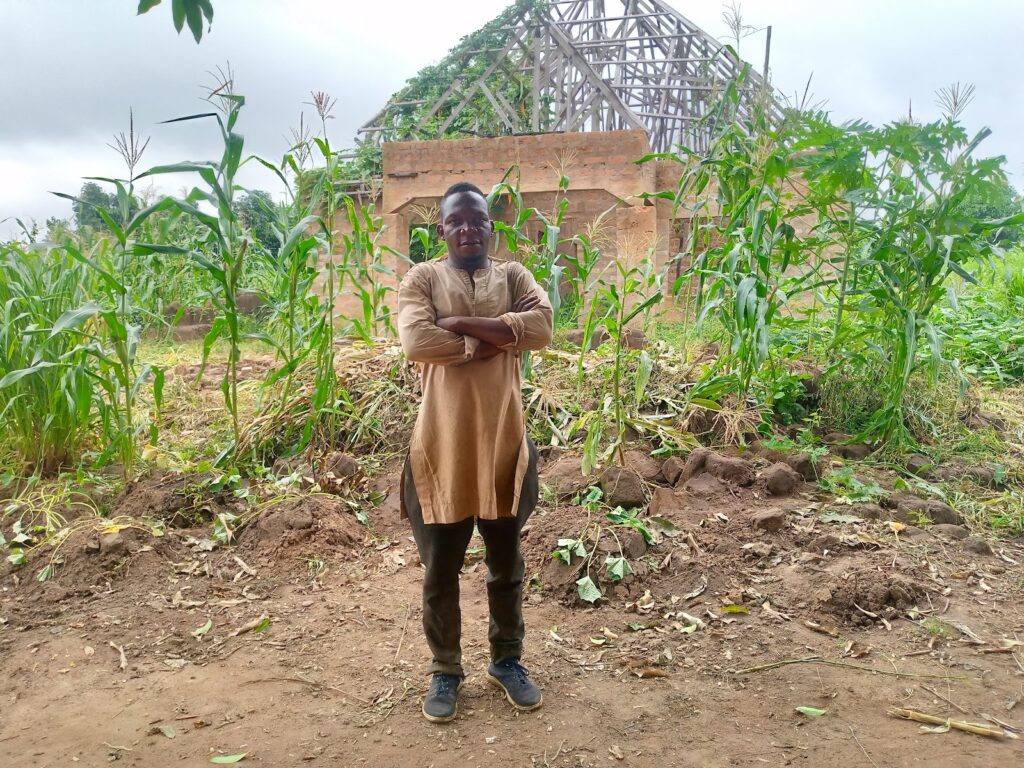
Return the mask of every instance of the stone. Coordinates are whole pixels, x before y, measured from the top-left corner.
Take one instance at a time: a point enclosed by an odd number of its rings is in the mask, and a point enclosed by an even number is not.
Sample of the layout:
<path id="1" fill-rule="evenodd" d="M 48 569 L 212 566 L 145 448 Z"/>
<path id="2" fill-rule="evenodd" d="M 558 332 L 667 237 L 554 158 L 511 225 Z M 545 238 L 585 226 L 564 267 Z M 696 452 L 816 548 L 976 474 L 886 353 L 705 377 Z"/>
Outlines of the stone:
<path id="1" fill-rule="evenodd" d="M 964 526 L 943 523 L 934 525 L 930 529 L 932 533 L 939 534 L 958 540 L 966 539 L 969 535 L 969 531 Z"/>
<path id="2" fill-rule="evenodd" d="M 706 458 L 704 464 L 705 471 L 717 478 L 731 484 L 743 487 L 752 485 L 755 478 L 753 468 L 750 462 L 742 458 L 725 456 L 711 452 Z"/>
<path id="3" fill-rule="evenodd" d="M 541 476 L 542 483 L 561 500 L 569 499 L 583 491 L 591 484 L 591 478 L 583 474 L 581 457 L 573 455 L 564 455 L 546 466 Z"/>
<path id="4" fill-rule="evenodd" d="M 800 452 L 788 456 L 783 459 L 804 481 L 811 482 L 815 482 L 820 479 L 820 475 L 817 461 L 808 453 Z"/>
<path id="5" fill-rule="evenodd" d="M 878 520 L 887 519 L 887 513 L 880 505 L 869 502 L 859 502 L 843 508 L 843 512 L 850 514 L 865 520 Z"/>
<path id="6" fill-rule="evenodd" d="M 966 551 L 981 555 L 993 555 L 993 549 L 989 542 L 982 538 L 974 536 L 971 536 L 963 540 L 963 546 Z"/>
<path id="7" fill-rule="evenodd" d="M 284 457 L 276 459 L 271 470 L 276 477 L 285 477 L 297 473 L 301 475 L 312 475 L 312 466 L 300 456 L 294 457 Z"/>
<path id="8" fill-rule="evenodd" d="M 900 536 L 905 539 L 929 538 L 931 535 L 927 530 L 913 525 L 908 525 L 900 532 Z"/>
<path id="9" fill-rule="evenodd" d="M 934 464 L 930 458 L 921 454 L 910 454 L 904 463 L 907 470 L 919 477 L 926 478 L 930 475 L 930 470 Z"/>
<path id="10" fill-rule="evenodd" d="M 998 490 L 1005 486 L 1005 473 L 999 472 L 993 467 L 984 465 L 966 466 L 959 464 L 955 464 L 948 466 L 942 466 L 934 473 L 939 480 L 950 482 L 960 482 L 966 480 L 981 486 Z"/>
<path id="11" fill-rule="evenodd" d="M 807 548 L 809 551 L 823 555 L 836 552 L 840 545 L 840 541 L 838 537 L 833 534 L 823 534 L 813 539 L 809 544 Z"/>
<path id="12" fill-rule="evenodd" d="M 661 473 L 661 468 L 658 461 L 645 452 L 634 449 L 625 451 L 625 465 L 637 472 L 644 481 L 651 483 L 655 482 Z"/>
<path id="13" fill-rule="evenodd" d="M 778 462 L 765 469 L 761 474 L 760 480 L 766 492 L 773 496 L 785 496 L 791 494 L 801 481 L 800 475 L 786 463 Z"/>
<path id="14" fill-rule="evenodd" d="M 683 488 L 689 493 L 695 496 L 706 499 L 715 497 L 721 495 L 727 491 L 727 486 L 717 478 L 705 473 L 691 478 L 684 483 Z"/>
<path id="15" fill-rule="evenodd" d="M 608 468 L 601 474 L 600 483 L 604 496 L 604 501 L 612 507 L 637 508 L 644 506 L 647 501 L 643 480 L 635 470 L 625 467 L 612 466 Z"/>
<path id="16" fill-rule="evenodd" d="M 119 532 L 104 535 L 100 540 L 100 550 L 103 555 L 110 557 L 125 557 L 128 553 L 128 549 L 124 537 Z"/>
<path id="17" fill-rule="evenodd" d="M 591 337 L 590 342 L 589 349 L 593 350 L 609 340 L 609 334 L 602 328 L 595 331 Z M 584 331 L 581 329 L 572 329 L 566 333 L 566 339 L 572 344 L 578 347 L 582 345 L 584 337 Z"/>
<path id="18" fill-rule="evenodd" d="M 236 305 L 237 309 L 240 314 L 249 315 L 254 314 L 264 306 L 264 302 L 261 296 L 257 292 L 251 291 L 241 291 L 237 294 L 236 301 Z"/>
<path id="19" fill-rule="evenodd" d="M 874 450 L 871 446 L 865 443 L 853 443 L 850 435 L 843 433 L 834 432 L 826 435 L 823 440 L 830 448 L 832 453 L 839 457 L 850 460 L 862 460 L 867 458 Z"/>
<path id="20" fill-rule="evenodd" d="M 642 349 L 647 346 L 647 338 L 643 331 L 636 329 L 626 329 L 623 334 L 622 340 L 624 348 L 633 350 Z"/>
<path id="21" fill-rule="evenodd" d="M 761 559 L 771 556 L 774 549 L 770 543 L 766 542 L 752 542 L 741 546 L 744 558 L 749 559 Z"/>
<path id="22" fill-rule="evenodd" d="M 684 461 L 675 456 L 671 456 L 662 464 L 661 473 L 663 479 L 671 485 L 675 486 L 679 480 L 685 465 Z"/>
<path id="23" fill-rule="evenodd" d="M 83 551 L 87 554 L 93 555 L 101 553 L 101 542 L 97 539 L 90 539 L 83 545 Z"/>
<path id="24" fill-rule="evenodd" d="M 640 532 L 631 528 L 615 528 L 615 536 L 603 535 L 596 549 L 603 554 L 615 557 L 619 556 L 621 546 L 621 554 L 629 560 L 637 560 L 647 554 L 648 545 Z"/>
<path id="25" fill-rule="evenodd" d="M 784 510 L 766 510 L 754 514 L 751 518 L 751 524 L 753 528 L 773 533 L 780 531 L 785 525 L 787 514 Z"/>
<path id="26" fill-rule="evenodd" d="M 712 453 L 708 448 L 699 447 L 692 451 L 687 458 L 677 479 L 676 484 L 680 483 L 684 483 L 693 477 L 704 471 L 705 464 L 707 457 Z"/>
<path id="27" fill-rule="evenodd" d="M 932 499 L 922 499 L 910 493 L 902 492 L 889 499 L 895 505 L 897 514 L 893 516 L 902 522 L 919 523 L 926 518 L 933 524 L 941 524 L 962 525 L 964 521 L 959 513 L 946 503 Z"/>
<path id="28" fill-rule="evenodd" d="M 680 515 L 686 508 L 686 496 L 683 492 L 669 488 L 661 487 L 656 487 L 653 492 L 647 513 L 653 517 L 663 517 L 671 520 Z"/>
<path id="29" fill-rule="evenodd" d="M 330 474 L 339 479 L 345 479 L 359 476 L 361 473 L 361 468 L 359 462 L 352 456 L 343 452 L 336 451 L 328 454 L 320 461 L 318 477 Z"/>

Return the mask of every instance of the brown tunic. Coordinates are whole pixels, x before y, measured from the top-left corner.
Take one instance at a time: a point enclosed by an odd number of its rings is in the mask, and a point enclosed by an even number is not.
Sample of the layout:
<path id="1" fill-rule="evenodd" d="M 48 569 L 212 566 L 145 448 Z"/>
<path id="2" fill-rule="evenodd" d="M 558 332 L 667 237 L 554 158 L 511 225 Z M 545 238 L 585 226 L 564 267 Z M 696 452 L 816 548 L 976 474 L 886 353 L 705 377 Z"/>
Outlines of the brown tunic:
<path id="1" fill-rule="evenodd" d="M 410 464 L 426 524 L 450 524 L 470 518 L 494 519 L 514 516 L 529 458 L 521 393 L 520 352 L 544 348 L 552 337 L 553 315 L 550 302 L 527 268 L 516 262 L 492 259 L 488 267 L 469 274 L 444 258 L 413 266 L 400 283 L 398 299 L 398 332 L 406 357 L 422 365 L 422 402 L 410 445 Z M 452 316 L 501 318 L 516 336 L 504 353 L 488 359 L 473 360 L 479 340 L 446 331 L 436 326 L 437 319 Z M 516 313 L 510 311 L 515 302 L 532 291 L 542 300 L 532 311 Z"/>

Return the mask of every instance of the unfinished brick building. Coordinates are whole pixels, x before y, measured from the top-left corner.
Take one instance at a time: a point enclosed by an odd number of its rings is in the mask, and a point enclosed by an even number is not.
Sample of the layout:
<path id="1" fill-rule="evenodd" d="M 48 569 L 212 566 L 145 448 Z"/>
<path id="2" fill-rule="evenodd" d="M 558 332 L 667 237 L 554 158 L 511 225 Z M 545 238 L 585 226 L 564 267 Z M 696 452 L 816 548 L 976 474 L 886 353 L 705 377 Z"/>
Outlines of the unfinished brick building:
<path id="1" fill-rule="evenodd" d="M 587 230 L 602 214 L 604 251 L 610 257 L 642 257 L 652 249 L 661 264 L 677 252 L 686 221 L 674 220 L 671 204 L 639 197 L 676 186 L 682 166 L 671 162 L 635 163 L 642 156 L 683 146 L 698 152 L 707 147 L 709 128 L 702 119 L 723 83 L 736 76 L 745 66 L 734 54 L 662 0 L 520 0 L 497 19 L 464 40 L 443 62 L 420 73 L 359 131 L 363 145 L 380 145 L 382 174 L 374 187 L 375 204 L 387 227 L 384 243 L 401 253 L 410 253 L 410 230 L 428 223 L 444 190 L 455 181 L 470 180 L 486 190 L 514 167 L 525 204 L 547 212 L 555 205 L 560 175 L 567 176 L 569 207 L 560 235 L 563 239 Z M 748 74 L 741 112 L 766 96 L 765 82 L 758 74 Z"/>

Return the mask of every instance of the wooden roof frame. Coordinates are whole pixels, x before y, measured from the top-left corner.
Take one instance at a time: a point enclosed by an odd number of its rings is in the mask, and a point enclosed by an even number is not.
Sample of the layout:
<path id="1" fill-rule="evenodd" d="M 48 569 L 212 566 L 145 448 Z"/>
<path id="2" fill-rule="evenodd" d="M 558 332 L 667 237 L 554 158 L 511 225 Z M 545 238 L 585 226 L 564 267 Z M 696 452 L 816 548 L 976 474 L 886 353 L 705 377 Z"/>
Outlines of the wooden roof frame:
<path id="1" fill-rule="evenodd" d="M 641 128 L 647 132 L 653 151 L 666 152 L 680 145 L 699 153 L 707 148 L 710 130 L 703 118 L 718 91 L 747 66 L 735 54 L 662 0 L 550 0 L 535 11 L 523 10 L 502 30 L 508 33 L 503 47 L 471 52 L 490 62 L 475 79 L 456 77 L 434 102 L 391 102 L 359 129 L 360 141 L 379 144 L 385 141 L 443 138 L 459 115 L 482 93 L 494 110 L 495 124 L 477 126 L 476 136 Z M 532 89 L 529 116 L 520 114 L 494 86 L 495 78 L 512 76 L 531 73 Z M 752 110 L 756 99 L 767 99 L 772 111 L 779 112 L 775 96 L 762 75 L 751 71 L 744 82 L 740 116 Z M 413 128 L 399 128 L 396 109 L 414 107 L 417 119 Z M 430 125 L 434 117 L 443 114 L 445 119 Z"/>

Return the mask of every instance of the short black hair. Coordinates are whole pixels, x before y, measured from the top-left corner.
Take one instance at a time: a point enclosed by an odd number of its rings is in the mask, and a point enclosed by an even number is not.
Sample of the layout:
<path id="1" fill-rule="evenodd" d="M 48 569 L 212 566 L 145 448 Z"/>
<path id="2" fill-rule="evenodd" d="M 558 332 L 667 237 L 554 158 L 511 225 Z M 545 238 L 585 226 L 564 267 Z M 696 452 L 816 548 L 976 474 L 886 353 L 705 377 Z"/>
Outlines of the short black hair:
<path id="1" fill-rule="evenodd" d="M 448 188 L 443 195 L 440 201 L 442 205 L 448 198 L 458 194 L 467 193 L 475 194 L 481 196 L 487 203 L 487 197 L 474 183 L 464 181 L 455 183 Z"/>

